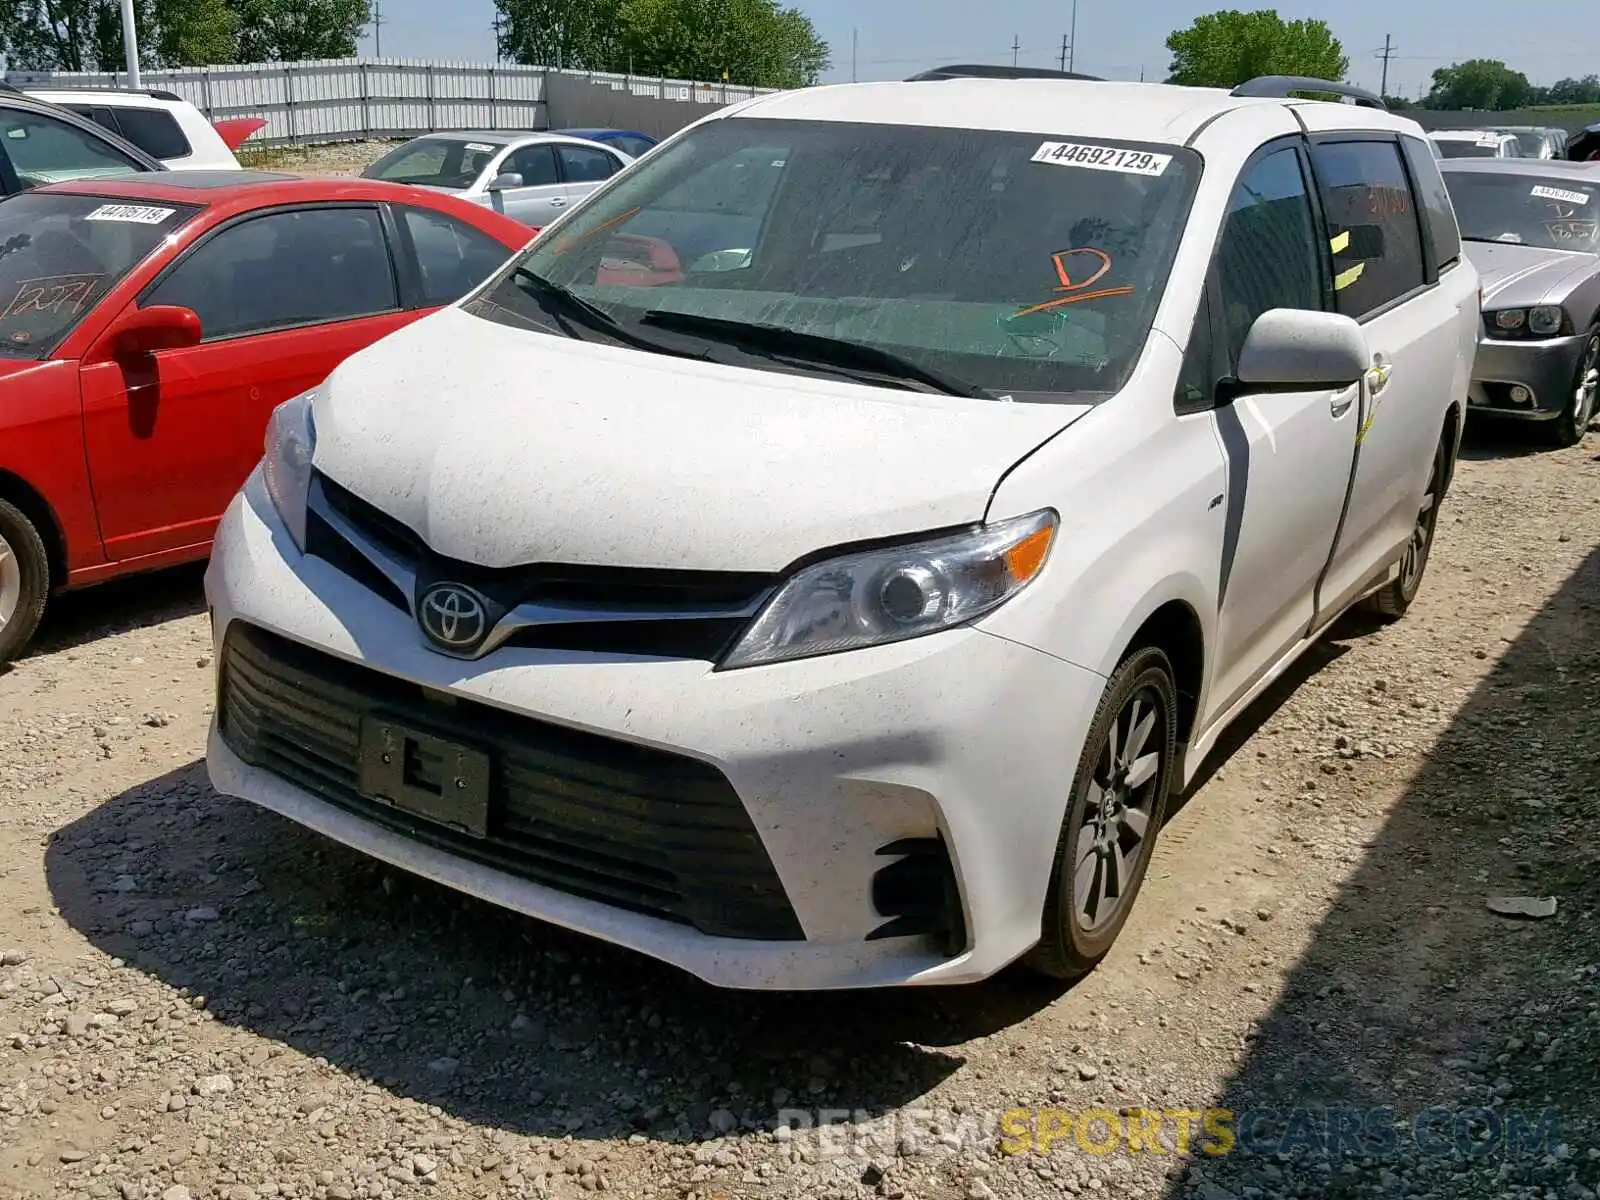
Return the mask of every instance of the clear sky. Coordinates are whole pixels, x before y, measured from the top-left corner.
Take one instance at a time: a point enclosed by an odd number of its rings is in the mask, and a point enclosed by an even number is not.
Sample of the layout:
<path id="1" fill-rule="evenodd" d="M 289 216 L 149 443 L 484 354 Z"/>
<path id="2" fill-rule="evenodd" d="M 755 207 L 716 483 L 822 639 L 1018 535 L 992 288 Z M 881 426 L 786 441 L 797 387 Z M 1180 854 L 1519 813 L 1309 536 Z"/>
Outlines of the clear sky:
<path id="1" fill-rule="evenodd" d="M 1501 58 L 1539 83 L 1600 72 L 1600 21 L 1592 0 L 1560 0 L 1540 18 L 1522 22 L 1509 15 L 1522 10 L 1501 0 L 1348 0 L 1339 6 L 1275 5 L 1283 17 L 1320 16 L 1329 22 L 1351 61 L 1350 80 L 1376 89 L 1382 68 L 1376 53 L 1390 34 L 1395 48 L 1390 65 L 1390 92 L 1414 98 L 1426 90 L 1433 69 L 1470 57 Z M 1036 66 L 1058 65 L 1062 41 L 1071 26 L 1073 0 L 787 0 L 806 12 L 831 46 L 834 66 L 827 81 L 851 79 L 853 33 L 857 79 L 897 79 L 929 66 L 962 61 L 1010 63 L 1014 39 L 1021 41 L 1017 61 Z M 1169 32 L 1216 8 L 1272 7 L 1272 0 L 1078 0 L 1075 70 L 1117 79 L 1163 78 L 1170 60 L 1164 44 Z M 493 56 L 493 0 L 380 0 L 384 56 L 453 58 L 483 62 Z M 370 30 L 360 52 L 375 53 Z M 1592 19 L 1574 20 L 1587 8 Z"/>

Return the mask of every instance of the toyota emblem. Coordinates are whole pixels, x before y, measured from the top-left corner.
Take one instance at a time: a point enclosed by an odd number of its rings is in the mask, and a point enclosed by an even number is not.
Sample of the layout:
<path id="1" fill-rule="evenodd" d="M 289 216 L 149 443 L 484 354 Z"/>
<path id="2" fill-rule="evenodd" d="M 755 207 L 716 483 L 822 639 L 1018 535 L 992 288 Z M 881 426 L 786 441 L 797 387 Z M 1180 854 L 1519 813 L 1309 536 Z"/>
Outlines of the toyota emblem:
<path id="1" fill-rule="evenodd" d="M 419 623 L 428 639 L 445 650 L 457 652 L 469 651 L 481 643 L 488 632 L 489 615 L 483 599 L 464 586 L 452 583 L 440 583 L 429 588 L 422 596 L 419 608 Z"/>

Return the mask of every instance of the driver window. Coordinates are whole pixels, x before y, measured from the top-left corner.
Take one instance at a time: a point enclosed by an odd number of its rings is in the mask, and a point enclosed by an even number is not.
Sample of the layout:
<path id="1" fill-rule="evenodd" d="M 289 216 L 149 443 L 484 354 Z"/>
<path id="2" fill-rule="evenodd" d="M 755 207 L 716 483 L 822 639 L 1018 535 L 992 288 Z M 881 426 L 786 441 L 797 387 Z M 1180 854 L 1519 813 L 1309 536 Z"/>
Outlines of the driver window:
<path id="1" fill-rule="evenodd" d="M 1318 311 L 1326 309 L 1316 222 L 1298 152 L 1291 146 L 1269 154 L 1249 168 L 1236 186 L 1216 256 L 1215 268 L 1218 280 L 1227 365 L 1230 371 L 1235 367 L 1245 339 L 1256 318 L 1275 307 Z"/>

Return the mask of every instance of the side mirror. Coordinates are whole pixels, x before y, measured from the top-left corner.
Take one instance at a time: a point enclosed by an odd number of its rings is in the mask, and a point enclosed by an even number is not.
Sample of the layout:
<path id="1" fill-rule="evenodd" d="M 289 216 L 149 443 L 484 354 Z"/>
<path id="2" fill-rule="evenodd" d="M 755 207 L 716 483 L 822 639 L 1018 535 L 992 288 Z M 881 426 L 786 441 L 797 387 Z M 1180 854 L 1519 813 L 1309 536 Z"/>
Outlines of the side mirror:
<path id="1" fill-rule="evenodd" d="M 137 359 L 159 351 L 186 348 L 198 343 L 203 335 L 200 317 L 192 309 L 178 306 L 156 305 L 132 310 L 115 325 L 110 334 L 111 355 L 118 360 Z"/>
<path id="2" fill-rule="evenodd" d="M 494 192 L 519 188 L 524 186 L 522 174 L 513 172 L 507 172 L 496 176 L 488 185 L 487 191 Z"/>
<path id="3" fill-rule="evenodd" d="M 1364 334 L 1355 320 L 1342 314 L 1290 309 L 1273 309 L 1262 314 L 1253 322 L 1240 353 L 1237 371 L 1239 388 L 1245 391 L 1305 391 L 1343 389 L 1360 382 L 1373 362 Z"/>

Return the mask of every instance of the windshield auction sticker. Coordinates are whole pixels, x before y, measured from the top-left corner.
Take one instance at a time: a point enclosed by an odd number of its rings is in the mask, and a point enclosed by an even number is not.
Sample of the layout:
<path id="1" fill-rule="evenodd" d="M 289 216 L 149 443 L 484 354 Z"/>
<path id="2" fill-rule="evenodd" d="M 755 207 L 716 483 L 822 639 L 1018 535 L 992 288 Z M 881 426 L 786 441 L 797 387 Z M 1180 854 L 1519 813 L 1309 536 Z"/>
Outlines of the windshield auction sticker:
<path id="1" fill-rule="evenodd" d="M 1033 155 L 1030 161 L 1050 164 L 1148 176 L 1161 176 L 1171 162 L 1171 155 L 1132 150 L 1108 146 L 1065 142 L 1044 142 Z"/>
<path id="2" fill-rule="evenodd" d="M 1576 205 L 1585 205 L 1589 203 L 1590 197 L 1588 193 L 1541 185 L 1532 187 L 1531 195 L 1536 198 L 1548 199 Z"/>
<path id="3" fill-rule="evenodd" d="M 170 208 L 120 204 L 107 204 L 100 206 L 86 215 L 84 219 L 90 221 L 103 221 L 152 225 L 162 224 L 174 214 L 175 210 Z"/>

